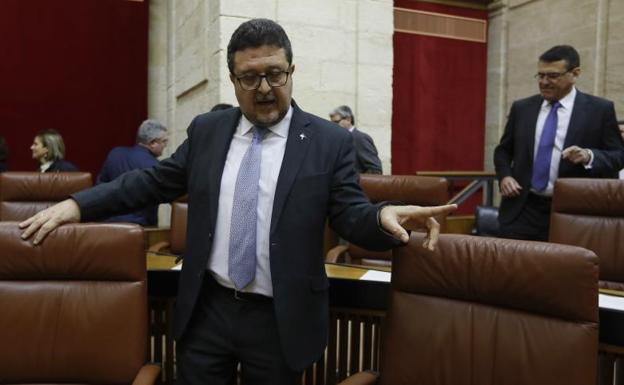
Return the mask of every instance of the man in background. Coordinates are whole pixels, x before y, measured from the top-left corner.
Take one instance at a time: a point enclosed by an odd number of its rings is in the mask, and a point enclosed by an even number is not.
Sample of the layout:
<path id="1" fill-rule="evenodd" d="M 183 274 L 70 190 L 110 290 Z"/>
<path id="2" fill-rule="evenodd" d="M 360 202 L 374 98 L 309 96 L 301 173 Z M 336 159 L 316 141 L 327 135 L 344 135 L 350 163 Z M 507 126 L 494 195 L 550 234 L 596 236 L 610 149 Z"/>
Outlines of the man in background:
<path id="1" fill-rule="evenodd" d="M 378 152 L 372 139 L 368 134 L 358 130 L 355 126 L 355 120 L 354 115 L 350 107 L 344 105 L 336 108 L 329 115 L 332 122 L 336 123 L 351 132 L 356 152 L 356 161 L 355 166 L 358 173 L 382 174 L 382 169 L 381 162 L 378 156 Z"/>
<path id="2" fill-rule="evenodd" d="M 513 103 L 503 135 L 494 153 L 494 161 L 502 198 L 499 214 L 501 236 L 508 238 L 547 241 L 548 237 L 551 202 L 555 180 L 561 177 L 596 178 L 617 178 L 619 170 L 624 167 L 624 145 L 617 123 L 613 102 L 577 91 L 574 85 L 581 71 L 578 52 L 570 45 L 554 46 L 540 56 L 535 77 L 541 93 Z"/>
<path id="3" fill-rule="evenodd" d="M 116 147 L 112 149 L 104 163 L 97 179 L 97 184 L 109 182 L 121 175 L 131 170 L 138 169 L 145 169 L 150 168 L 158 164 L 157 158 L 161 156 L 168 142 L 168 132 L 165 126 L 156 120 L 148 119 L 139 126 L 136 139 L 136 145 L 132 147 Z M 127 222 L 134 223 L 146 226 L 153 226 L 157 225 L 157 219 L 158 205 L 153 205 L 143 209 L 129 213 L 111 217 L 106 220 L 108 222 Z"/>

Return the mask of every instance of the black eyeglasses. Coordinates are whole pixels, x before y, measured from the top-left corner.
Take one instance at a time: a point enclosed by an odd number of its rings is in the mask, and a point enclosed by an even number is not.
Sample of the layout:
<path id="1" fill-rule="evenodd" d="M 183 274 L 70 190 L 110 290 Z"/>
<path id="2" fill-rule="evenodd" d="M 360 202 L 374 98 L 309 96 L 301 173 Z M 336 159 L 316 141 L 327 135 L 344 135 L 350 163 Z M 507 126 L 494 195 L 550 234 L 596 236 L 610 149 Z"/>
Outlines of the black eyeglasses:
<path id="1" fill-rule="evenodd" d="M 284 86 L 287 82 L 290 71 L 275 71 L 264 75 L 254 74 L 248 74 L 240 76 L 235 76 L 243 90 L 250 91 L 256 90 L 259 88 L 263 78 L 267 81 L 267 84 L 271 87 L 280 87 Z"/>
<path id="2" fill-rule="evenodd" d="M 541 80 L 546 79 L 552 81 L 559 79 L 562 76 L 571 71 L 571 69 L 570 69 L 563 72 L 551 72 L 543 73 L 539 72 L 533 76 L 537 80 Z"/>

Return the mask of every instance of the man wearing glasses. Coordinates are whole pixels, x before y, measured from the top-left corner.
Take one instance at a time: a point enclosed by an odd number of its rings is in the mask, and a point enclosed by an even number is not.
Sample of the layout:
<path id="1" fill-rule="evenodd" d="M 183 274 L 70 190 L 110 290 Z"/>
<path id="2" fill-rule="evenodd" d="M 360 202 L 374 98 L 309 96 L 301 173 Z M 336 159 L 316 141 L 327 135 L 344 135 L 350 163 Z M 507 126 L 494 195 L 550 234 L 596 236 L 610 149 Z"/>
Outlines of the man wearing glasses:
<path id="1" fill-rule="evenodd" d="M 502 198 L 499 214 L 501 236 L 509 238 L 546 241 L 548 237 L 551 202 L 555 180 L 559 177 L 602 178 L 617 178 L 618 172 L 624 165 L 624 143 L 619 132 L 613 102 L 580 92 L 574 85 L 581 71 L 578 52 L 572 46 L 562 45 L 551 48 L 539 57 L 537 73 L 535 77 L 538 82 L 540 94 L 513 103 L 503 135 L 494 153 L 494 161 Z"/>
<path id="2" fill-rule="evenodd" d="M 327 341 L 329 321 L 328 280 L 325 271 L 322 242 L 325 220 L 345 239 L 372 250 L 387 249 L 408 241 L 407 229 L 424 229 L 429 233 L 423 246 L 434 250 L 440 227 L 432 216 L 449 214 L 456 205 L 429 207 L 371 204 L 360 189 L 354 166 L 354 150 L 350 134 L 328 121 L 302 111 L 292 100 L 294 66 L 290 42 L 284 30 L 275 22 L 265 19 L 253 19 L 240 25 L 232 36 L 226 53 L 230 77 L 240 107 L 198 115 L 188 127 L 188 137 L 172 156 L 151 169 L 132 171 L 113 181 L 79 193 L 21 223 L 24 239 L 36 234 L 33 242 L 40 243 L 47 233 L 62 223 L 88 220 L 120 211 L 172 200 L 188 192 L 188 213 L 187 240 L 176 305 L 174 333 L 177 340 L 177 384 L 235 384 L 239 364 L 242 384 L 291 385 L 301 381 L 300 372 L 322 356 Z"/>
<path id="3" fill-rule="evenodd" d="M 382 174 L 382 168 L 378 153 L 372 138 L 367 134 L 359 130 L 355 126 L 355 117 L 350 107 L 344 105 L 336 108 L 329 114 L 330 120 L 347 130 L 351 133 L 355 149 L 356 160 L 355 165 L 356 169 L 359 173 Z"/>

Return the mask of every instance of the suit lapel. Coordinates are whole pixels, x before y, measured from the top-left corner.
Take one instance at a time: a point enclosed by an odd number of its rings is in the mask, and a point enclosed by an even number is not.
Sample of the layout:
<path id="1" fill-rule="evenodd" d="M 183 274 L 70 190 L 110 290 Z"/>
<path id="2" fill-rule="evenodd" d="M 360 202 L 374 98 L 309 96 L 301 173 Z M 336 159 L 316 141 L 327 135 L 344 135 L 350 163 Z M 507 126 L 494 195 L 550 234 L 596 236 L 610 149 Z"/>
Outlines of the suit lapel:
<path id="1" fill-rule="evenodd" d="M 529 120 L 528 118 L 529 127 L 526 129 L 528 133 L 528 142 L 529 158 L 532 164 L 534 157 L 535 138 L 536 130 L 536 126 L 538 118 L 539 113 L 543 102 L 543 98 L 539 96 L 530 103 L 528 112 Z"/>
<path id="2" fill-rule="evenodd" d="M 586 96 L 578 90 L 574 101 L 574 105 L 567 132 L 564 140 L 564 144 L 563 149 L 564 149 L 570 146 L 574 143 L 578 143 L 577 138 L 578 134 L 582 131 L 582 128 L 586 126 L 585 120 L 588 115 L 586 113 Z"/>
<path id="3" fill-rule="evenodd" d="M 310 143 L 313 139 L 314 132 L 311 128 L 310 121 L 305 114 L 301 111 L 293 100 L 293 111 L 284 155 L 280 172 L 277 183 L 274 200 L 271 223 L 271 232 L 272 234 L 277 224 L 287 198 L 294 182 L 296 176 L 305 158 Z"/>
<path id="4" fill-rule="evenodd" d="M 216 222 L 219 196 L 220 192 L 221 180 L 225 163 L 231 142 L 233 137 L 241 115 L 240 109 L 236 108 L 230 113 L 225 116 L 211 128 L 214 132 L 208 145 L 204 152 L 205 156 L 209 159 L 207 176 L 208 190 L 209 211 L 212 227 Z"/>

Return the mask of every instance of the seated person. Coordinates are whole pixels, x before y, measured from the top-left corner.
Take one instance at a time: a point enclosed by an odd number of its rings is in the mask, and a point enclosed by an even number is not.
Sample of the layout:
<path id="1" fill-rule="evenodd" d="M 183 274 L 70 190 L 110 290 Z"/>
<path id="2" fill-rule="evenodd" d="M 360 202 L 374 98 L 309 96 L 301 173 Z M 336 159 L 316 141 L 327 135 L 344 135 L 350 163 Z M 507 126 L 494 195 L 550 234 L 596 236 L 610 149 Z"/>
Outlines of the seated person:
<path id="1" fill-rule="evenodd" d="M 141 169 L 150 168 L 158 164 L 157 158 L 162 154 L 168 142 L 168 135 L 167 128 L 156 120 L 148 119 L 143 122 L 138 129 L 136 142 L 138 143 L 132 147 L 116 147 L 112 149 L 104 163 L 96 182 L 97 184 L 109 182 L 128 171 L 136 169 Z M 157 219 L 158 205 L 154 205 L 128 214 L 110 217 L 105 221 L 110 222 L 127 222 L 134 223 L 146 226 L 153 226 L 157 225 Z"/>
<path id="2" fill-rule="evenodd" d="M 63 139 L 57 131 L 52 129 L 46 129 L 41 131 L 36 135 L 30 148 L 32 152 L 32 158 L 40 162 L 39 170 L 42 172 L 56 172 L 79 171 L 75 165 L 65 159 L 65 147 Z"/>

